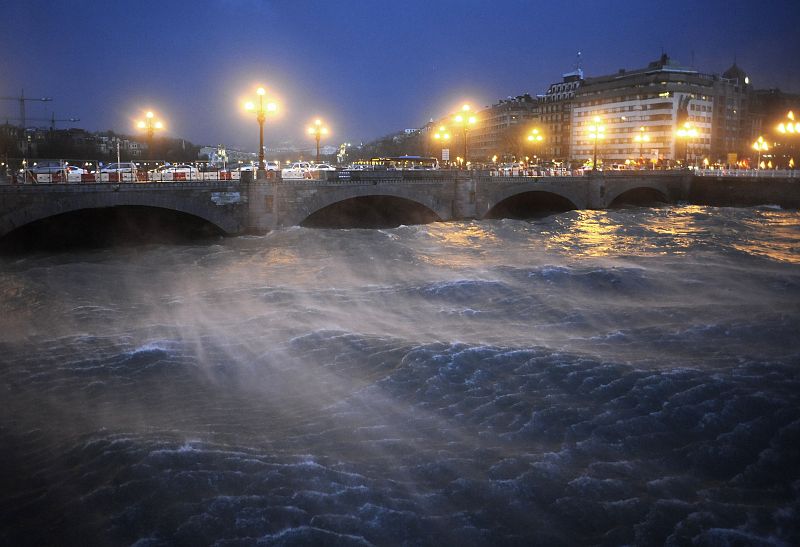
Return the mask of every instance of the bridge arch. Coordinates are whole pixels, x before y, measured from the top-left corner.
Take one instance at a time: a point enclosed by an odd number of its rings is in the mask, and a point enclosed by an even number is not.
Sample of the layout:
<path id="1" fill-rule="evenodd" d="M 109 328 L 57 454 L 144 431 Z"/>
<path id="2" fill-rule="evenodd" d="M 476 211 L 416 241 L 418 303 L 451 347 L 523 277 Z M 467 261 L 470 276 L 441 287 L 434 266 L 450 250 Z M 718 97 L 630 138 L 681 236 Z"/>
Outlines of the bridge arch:
<path id="1" fill-rule="evenodd" d="M 209 205 L 202 199 L 166 199 L 161 192 L 123 192 L 95 192 L 89 198 L 85 192 L 63 193 L 52 193 L 44 195 L 44 199 L 16 208 L 0 217 L 0 238 L 17 229 L 37 221 L 76 211 L 120 207 L 147 207 L 180 212 L 199 218 L 213 225 L 223 232 L 229 234 L 238 233 L 241 229 L 240 221 L 216 209 L 215 205 Z"/>
<path id="2" fill-rule="evenodd" d="M 667 186 L 656 181 L 636 180 L 636 182 L 611 186 L 606 192 L 605 197 L 605 206 L 610 208 L 625 204 L 642 205 L 657 203 L 668 203 L 672 201 L 670 198 L 670 192 Z"/>
<path id="3" fill-rule="evenodd" d="M 585 208 L 585 197 L 578 192 L 576 188 L 570 189 L 560 185 L 533 183 L 503 189 L 495 193 L 487 202 L 483 213 L 479 218 L 500 218 L 504 217 L 519 218 L 524 218 L 523 214 L 514 214 L 529 211 L 562 211 Z"/>
<path id="4" fill-rule="evenodd" d="M 384 205 L 392 203 L 416 206 L 421 211 L 427 213 L 428 221 L 450 220 L 451 216 L 451 204 L 442 202 L 437 196 L 428 193 L 420 192 L 413 187 L 384 186 L 379 184 L 371 186 L 356 185 L 343 187 L 334 191 L 319 192 L 304 201 L 303 206 L 298 208 L 293 214 L 287 218 L 282 219 L 282 224 L 287 226 L 304 224 L 316 214 L 321 212 L 325 209 L 351 201 L 364 200 L 372 198 L 382 198 L 375 201 Z M 416 223 L 412 220 L 409 224 Z"/>

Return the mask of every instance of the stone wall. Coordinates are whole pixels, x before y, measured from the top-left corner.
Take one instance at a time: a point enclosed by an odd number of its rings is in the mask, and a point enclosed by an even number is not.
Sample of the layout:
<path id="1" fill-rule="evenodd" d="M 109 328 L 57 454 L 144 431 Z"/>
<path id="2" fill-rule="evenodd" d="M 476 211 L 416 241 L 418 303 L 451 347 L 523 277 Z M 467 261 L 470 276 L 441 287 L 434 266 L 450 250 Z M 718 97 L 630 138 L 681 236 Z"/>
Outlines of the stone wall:
<path id="1" fill-rule="evenodd" d="M 769 204 L 778 205 L 785 208 L 800 208 L 800 178 L 739 177 L 705 177 L 693 177 L 687 200 L 691 203 L 718 206 L 751 206 Z"/>

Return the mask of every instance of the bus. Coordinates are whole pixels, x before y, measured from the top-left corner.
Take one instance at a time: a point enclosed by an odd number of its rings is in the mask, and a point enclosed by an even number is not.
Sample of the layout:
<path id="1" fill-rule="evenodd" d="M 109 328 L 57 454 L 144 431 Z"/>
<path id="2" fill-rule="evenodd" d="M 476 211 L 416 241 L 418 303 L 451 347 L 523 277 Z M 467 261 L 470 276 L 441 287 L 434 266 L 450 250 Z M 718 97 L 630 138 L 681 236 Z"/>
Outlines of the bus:
<path id="1" fill-rule="evenodd" d="M 435 157 L 412 156 L 408 155 L 404 156 L 392 157 L 373 158 L 369 160 L 361 160 L 354 162 L 353 166 L 358 169 L 377 170 L 435 170 L 439 168 L 438 161 Z"/>

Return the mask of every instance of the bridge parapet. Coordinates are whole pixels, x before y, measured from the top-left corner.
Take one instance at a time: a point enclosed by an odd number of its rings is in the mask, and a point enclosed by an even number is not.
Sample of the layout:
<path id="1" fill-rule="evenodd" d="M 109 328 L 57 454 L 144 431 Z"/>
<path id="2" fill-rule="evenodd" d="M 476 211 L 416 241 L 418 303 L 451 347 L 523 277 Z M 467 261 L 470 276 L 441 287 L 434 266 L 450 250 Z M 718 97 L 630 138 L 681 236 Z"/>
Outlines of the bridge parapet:
<path id="1" fill-rule="evenodd" d="M 204 219 L 220 228 L 223 232 L 233 234 L 243 232 L 248 199 L 246 189 L 236 182 L 192 182 L 174 183 L 157 183 L 50 184 L 42 185 L 0 185 L 0 237 L 21 226 L 45 218 L 77 210 L 126 206 L 144 206 L 179 211 Z"/>

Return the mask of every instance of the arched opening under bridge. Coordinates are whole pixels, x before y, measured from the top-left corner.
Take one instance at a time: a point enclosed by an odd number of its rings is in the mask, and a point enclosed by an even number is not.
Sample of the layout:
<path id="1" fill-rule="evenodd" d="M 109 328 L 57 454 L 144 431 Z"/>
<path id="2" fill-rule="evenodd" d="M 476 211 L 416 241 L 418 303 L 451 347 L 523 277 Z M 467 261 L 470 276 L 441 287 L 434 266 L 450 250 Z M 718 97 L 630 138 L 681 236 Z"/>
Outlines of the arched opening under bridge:
<path id="1" fill-rule="evenodd" d="M 656 207 L 670 202 L 668 198 L 662 191 L 648 187 L 639 187 L 625 191 L 618 196 L 609 204 L 609 208 L 619 208 L 627 206 Z"/>
<path id="2" fill-rule="evenodd" d="M 8 253 L 21 253 L 40 250 L 58 250 L 78 248 L 97 248 L 155 243 L 189 243 L 194 241 L 214 239 L 224 235 L 223 231 L 213 223 L 194 215 L 175 210 L 149 206 L 117 206 L 111 207 L 79 209 L 43 218 L 16 228 L 0 239 L 0 251 Z"/>
<path id="3" fill-rule="evenodd" d="M 576 205 L 570 200 L 560 195 L 551 192 L 535 191 L 529 191 L 513 195 L 499 202 L 483 216 L 487 219 L 497 219 L 506 218 L 522 220 L 533 218 L 538 218 L 561 212 L 577 209 Z"/>
<path id="4" fill-rule="evenodd" d="M 435 212 L 420 203 L 407 199 L 394 196 L 376 195 L 350 198 L 331 204 L 316 211 L 310 215 L 302 222 L 300 226 L 315 228 L 391 228 L 403 225 L 425 224 L 441 220 Z"/>

